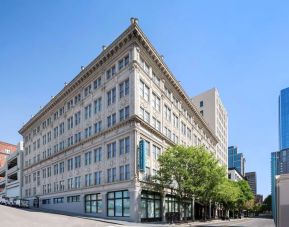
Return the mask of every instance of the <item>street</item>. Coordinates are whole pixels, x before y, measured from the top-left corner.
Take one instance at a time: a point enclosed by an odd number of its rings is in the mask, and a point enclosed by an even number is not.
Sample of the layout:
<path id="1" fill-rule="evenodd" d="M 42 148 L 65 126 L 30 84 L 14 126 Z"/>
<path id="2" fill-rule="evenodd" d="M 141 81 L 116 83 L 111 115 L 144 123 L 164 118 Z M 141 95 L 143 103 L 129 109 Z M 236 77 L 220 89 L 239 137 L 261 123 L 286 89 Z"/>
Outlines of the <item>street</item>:
<path id="1" fill-rule="evenodd" d="M 128 226 L 141 227 L 139 226 L 151 227 L 155 227 L 174 226 L 167 224 L 157 224 L 135 223 L 120 221 L 100 219 L 98 220 L 95 218 L 88 218 L 76 215 L 72 216 L 50 213 L 37 211 L 29 209 L 21 209 L 0 205 L 0 226 L 3 227 L 85 227 L 115 227 L 120 226 L 124 227 Z M 272 219 L 260 218 L 251 218 L 253 219 L 248 219 L 225 221 L 221 221 L 217 220 L 210 224 L 200 223 L 187 224 L 177 225 L 178 226 L 187 227 L 200 226 L 204 227 L 208 226 L 213 227 L 218 227 L 216 226 L 225 227 L 235 226 L 238 227 L 273 227 L 275 226 Z"/>

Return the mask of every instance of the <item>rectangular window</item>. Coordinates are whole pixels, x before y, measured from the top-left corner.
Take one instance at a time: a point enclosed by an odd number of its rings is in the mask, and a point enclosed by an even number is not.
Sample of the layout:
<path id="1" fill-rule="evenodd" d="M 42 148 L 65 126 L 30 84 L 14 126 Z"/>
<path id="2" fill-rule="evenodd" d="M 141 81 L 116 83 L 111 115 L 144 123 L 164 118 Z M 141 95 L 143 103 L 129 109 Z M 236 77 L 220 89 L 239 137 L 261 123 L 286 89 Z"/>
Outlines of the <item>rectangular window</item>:
<path id="1" fill-rule="evenodd" d="M 77 113 L 76 112 L 74 117 L 75 119 L 75 125 L 76 127 L 79 123 L 80 124 L 81 117 L 81 113 L 79 110 Z"/>
<path id="2" fill-rule="evenodd" d="M 101 132 L 102 128 L 102 121 L 99 121 L 95 123 L 94 126 L 94 133 L 98 133 Z"/>
<path id="3" fill-rule="evenodd" d="M 75 177 L 74 180 L 74 188 L 80 188 L 81 184 L 81 177 L 79 176 L 77 177 Z"/>
<path id="4" fill-rule="evenodd" d="M 91 163 L 92 156 L 92 152 L 90 151 L 88 152 L 86 152 L 85 155 L 85 165 L 90 165 Z"/>
<path id="5" fill-rule="evenodd" d="M 94 162 L 98 162 L 102 161 L 102 148 L 100 147 L 94 150 Z"/>
<path id="6" fill-rule="evenodd" d="M 91 90 L 91 85 L 88 85 L 84 90 L 84 95 L 85 97 L 89 95 L 91 93 L 92 89 Z"/>
<path id="7" fill-rule="evenodd" d="M 119 84 L 119 98 L 121 98 L 129 94 L 129 79 L 126 80 Z"/>
<path id="8" fill-rule="evenodd" d="M 121 155 L 125 153 L 129 153 L 130 149 L 130 139 L 131 138 L 127 137 L 126 138 L 119 140 L 119 154 Z"/>
<path id="9" fill-rule="evenodd" d="M 77 156 L 74 158 L 75 162 L 75 169 L 82 167 L 81 166 L 81 156 L 79 156 L 81 155 Z"/>
<path id="10" fill-rule="evenodd" d="M 142 98 L 143 96 L 144 100 L 149 101 L 149 95 L 150 91 L 148 86 L 141 80 L 140 81 L 140 94 Z"/>
<path id="11" fill-rule="evenodd" d="M 85 201 L 85 213 L 101 213 L 102 211 L 102 206 L 103 208 L 102 202 L 102 198 L 100 193 L 96 194 L 85 195 L 84 199 Z"/>
<path id="12" fill-rule="evenodd" d="M 102 98 L 101 97 L 97 99 L 94 101 L 94 112 L 95 114 L 100 112 L 102 109 Z"/>
<path id="13" fill-rule="evenodd" d="M 101 85 L 101 77 L 99 77 L 99 78 L 95 80 L 93 84 L 94 84 L 94 89 L 96 89 L 100 87 Z"/>
<path id="14" fill-rule="evenodd" d="M 111 68 L 106 71 L 106 79 L 108 80 L 112 78 L 116 73 L 116 68 L 114 64 Z"/>
<path id="15" fill-rule="evenodd" d="M 92 185 L 92 174 L 86 174 L 85 177 L 85 186 L 88 187 Z"/>
<path id="16" fill-rule="evenodd" d="M 86 106 L 85 109 L 85 119 L 89 119 L 91 116 L 91 104 L 90 104 Z"/>
<path id="17" fill-rule="evenodd" d="M 160 154 L 160 148 L 155 145 L 153 145 L 153 152 L 152 150 L 154 160 L 157 160 Z"/>
<path id="18" fill-rule="evenodd" d="M 130 215 L 130 201 L 129 192 L 127 191 L 118 191 L 114 192 L 109 192 L 107 195 L 107 202 L 108 206 L 107 211 L 108 213 L 106 214 L 110 217 L 129 217 Z"/>
<path id="19" fill-rule="evenodd" d="M 56 204 L 63 203 L 64 201 L 64 197 L 60 197 L 58 198 L 53 198 L 53 203 Z"/>
<path id="20" fill-rule="evenodd" d="M 152 93 L 152 97 L 153 107 L 158 111 L 160 111 L 160 98 L 154 93 Z"/>
<path id="21" fill-rule="evenodd" d="M 119 120 L 122 121 L 128 118 L 129 116 L 129 106 L 128 106 L 124 108 L 122 108 L 119 112 Z"/>
<path id="22" fill-rule="evenodd" d="M 115 157 L 116 157 L 116 142 L 112 142 L 114 143 L 107 144 L 107 158 L 109 159 Z"/>
<path id="23" fill-rule="evenodd" d="M 100 185 L 102 181 L 101 180 L 102 171 L 98 171 L 94 173 L 95 177 L 95 183 L 93 184 L 97 185 Z"/>
<path id="24" fill-rule="evenodd" d="M 140 115 L 142 119 L 148 123 L 150 123 L 150 113 L 146 111 L 141 107 L 140 110 Z"/>
<path id="25" fill-rule="evenodd" d="M 80 202 L 80 195 L 75 195 L 77 196 L 67 196 L 67 203 Z"/>
<path id="26" fill-rule="evenodd" d="M 111 89 L 108 93 L 107 91 L 107 104 L 108 106 L 114 103 L 115 103 L 116 99 L 116 88 Z"/>

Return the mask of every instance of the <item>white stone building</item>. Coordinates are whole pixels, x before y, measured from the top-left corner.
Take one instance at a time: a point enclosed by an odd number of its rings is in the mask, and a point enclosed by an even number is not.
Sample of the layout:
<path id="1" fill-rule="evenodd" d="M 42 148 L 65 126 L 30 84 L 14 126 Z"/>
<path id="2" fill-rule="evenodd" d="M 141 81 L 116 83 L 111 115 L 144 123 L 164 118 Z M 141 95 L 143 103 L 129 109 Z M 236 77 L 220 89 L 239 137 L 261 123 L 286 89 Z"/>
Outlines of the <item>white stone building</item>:
<path id="1" fill-rule="evenodd" d="M 245 179 L 239 171 L 235 168 L 229 168 L 228 171 L 228 179 L 232 181 L 236 181 L 234 182 L 238 181 L 245 180 Z"/>
<path id="2" fill-rule="evenodd" d="M 289 215 L 288 217 L 289 211 L 289 199 L 288 195 L 289 189 L 289 174 L 280 174 L 282 175 L 277 175 L 275 179 L 276 181 L 276 205 L 277 211 L 276 226 L 279 227 L 287 227 L 289 222 Z"/>
<path id="3" fill-rule="evenodd" d="M 188 96 L 140 28 L 137 23 L 137 19 L 131 19 L 131 25 L 110 45 L 101 52 L 99 56 L 87 66 L 46 105 L 19 130 L 24 139 L 25 152 L 24 161 L 24 181 L 23 194 L 25 198 L 31 200 L 31 204 L 49 209 L 62 210 L 101 217 L 135 221 L 154 221 L 163 220 L 166 212 L 174 211 L 177 207 L 175 198 L 168 196 L 161 198 L 160 194 L 144 190 L 146 177 L 154 174 L 158 167 L 156 160 L 159 154 L 169 146 L 179 143 L 186 145 L 204 145 L 210 152 L 215 153 L 218 140 Z"/>
<path id="4" fill-rule="evenodd" d="M 213 88 L 196 96 L 192 98 L 193 103 L 197 106 L 201 114 L 210 127 L 218 138 L 219 142 L 216 149 L 216 157 L 220 162 L 223 165 L 228 169 L 228 115 L 226 110 L 223 104 L 218 91 L 216 88 Z"/>

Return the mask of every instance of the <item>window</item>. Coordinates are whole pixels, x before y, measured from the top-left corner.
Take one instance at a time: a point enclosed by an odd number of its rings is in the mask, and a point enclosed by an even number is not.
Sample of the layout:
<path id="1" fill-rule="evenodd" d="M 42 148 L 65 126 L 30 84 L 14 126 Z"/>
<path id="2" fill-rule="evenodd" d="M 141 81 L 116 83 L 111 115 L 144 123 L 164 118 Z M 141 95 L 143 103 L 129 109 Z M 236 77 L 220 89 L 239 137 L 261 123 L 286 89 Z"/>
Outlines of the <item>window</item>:
<path id="1" fill-rule="evenodd" d="M 160 148 L 155 145 L 154 144 L 152 149 L 154 149 L 152 151 L 154 160 L 157 160 L 160 154 Z"/>
<path id="2" fill-rule="evenodd" d="M 204 115 L 204 111 L 202 110 L 201 109 L 200 113 L 203 117 Z"/>
<path id="3" fill-rule="evenodd" d="M 149 73 L 149 66 L 141 57 L 140 61 L 141 59 L 141 66 L 146 73 Z"/>
<path id="4" fill-rule="evenodd" d="M 67 196 L 67 203 L 80 202 L 80 195 L 75 195 L 77 196 Z"/>
<path id="5" fill-rule="evenodd" d="M 67 163 L 68 171 L 73 170 L 73 158 L 69 159 L 68 159 Z"/>
<path id="6" fill-rule="evenodd" d="M 177 128 L 179 127 L 179 121 L 178 117 L 174 112 L 173 115 L 173 126 Z"/>
<path id="7" fill-rule="evenodd" d="M 140 114 L 142 119 L 147 122 L 150 123 L 150 113 L 146 111 L 141 107 L 140 110 Z"/>
<path id="8" fill-rule="evenodd" d="M 70 110 L 73 106 L 73 99 L 67 102 L 67 110 Z"/>
<path id="9" fill-rule="evenodd" d="M 107 104 L 108 106 L 114 103 L 115 103 L 116 99 L 116 88 L 111 89 L 108 93 L 107 91 Z"/>
<path id="10" fill-rule="evenodd" d="M 165 134 L 170 140 L 171 138 L 171 129 L 170 131 L 167 127 L 163 128 L 165 129 Z"/>
<path id="11" fill-rule="evenodd" d="M 165 119 L 170 122 L 171 120 L 171 110 L 169 107 L 168 108 L 166 104 L 165 106 Z"/>
<path id="12" fill-rule="evenodd" d="M 90 165 L 91 163 L 92 156 L 92 152 L 90 151 L 88 152 L 86 152 L 85 155 L 85 165 Z"/>
<path id="13" fill-rule="evenodd" d="M 68 138 L 67 141 L 67 146 L 69 146 L 73 145 L 73 136 L 72 136 Z"/>
<path id="14" fill-rule="evenodd" d="M 107 117 L 107 126 L 108 128 L 115 125 L 116 123 L 116 113 L 113 114 Z"/>
<path id="15" fill-rule="evenodd" d="M 68 118 L 67 121 L 67 130 L 69 130 L 73 128 L 73 116 L 72 116 Z"/>
<path id="16" fill-rule="evenodd" d="M 94 162 L 98 162 L 102 161 L 102 148 L 100 147 L 94 150 Z"/>
<path id="17" fill-rule="evenodd" d="M 122 121 L 125 119 L 127 119 L 129 116 L 129 106 L 126 106 L 126 107 L 120 110 L 119 113 L 119 120 Z"/>
<path id="18" fill-rule="evenodd" d="M 119 171 L 120 176 L 119 180 L 121 181 L 125 180 L 129 180 L 130 178 L 130 165 L 128 164 L 126 165 L 120 166 Z"/>
<path id="19" fill-rule="evenodd" d="M 153 80 L 159 87 L 160 85 L 160 78 L 157 76 L 156 75 L 154 72 L 152 72 Z"/>
<path id="20" fill-rule="evenodd" d="M 87 119 L 91 117 L 91 104 L 89 104 L 89 105 L 85 107 L 85 119 Z"/>
<path id="21" fill-rule="evenodd" d="M 101 85 L 101 77 L 100 77 L 96 79 L 93 84 L 94 84 L 94 89 L 96 89 L 100 87 Z"/>
<path id="22" fill-rule="evenodd" d="M 161 219 L 161 197 L 159 193 L 148 192 L 146 191 L 142 191 L 141 196 L 141 219 L 143 220 L 152 219 L 150 220 L 160 221 Z"/>
<path id="23" fill-rule="evenodd" d="M 204 102 L 202 101 L 200 101 L 200 107 L 203 107 L 204 106 Z"/>
<path id="24" fill-rule="evenodd" d="M 96 194 L 85 195 L 85 213 L 101 213 L 102 211 L 102 198 L 100 193 Z"/>
<path id="25" fill-rule="evenodd" d="M 74 188 L 80 188 L 81 182 L 81 177 L 79 176 L 77 177 L 75 177 L 74 180 Z"/>
<path id="26" fill-rule="evenodd" d="M 130 203 L 129 192 L 127 191 L 117 191 L 115 192 L 109 192 L 107 195 L 108 213 L 107 215 L 111 217 L 115 216 L 116 217 L 129 217 L 130 215 Z"/>
<path id="27" fill-rule="evenodd" d="M 94 101 L 94 112 L 95 114 L 100 112 L 102 109 L 102 98 L 101 97 L 97 99 Z"/>
<path id="28" fill-rule="evenodd" d="M 165 85 L 165 93 L 168 98 L 171 99 L 171 92 Z"/>
<path id="29" fill-rule="evenodd" d="M 64 173 L 64 162 L 60 162 L 59 165 L 59 173 Z"/>
<path id="30" fill-rule="evenodd" d="M 74 101 L 75 105 L 79 102 L 81 101 L 81 94 L 80 93 L 74 97 Z"/>
<path id="31" fill-rule="evenodd" d="M 54 139 L 58 137 L 58 126 L 54 128 Z M 35 148 L 34 151 L 36 148 L 36 146 L 33 147 Z M 33 144 L 34 146 L 34 143 Z"/>
<path id="32" fill-rule="evenodd" d="M 116 68 L 114 64 L 111 68 L 106 71 L 106 79 L 108 80 L 112 78 L 115 74 L 116 72 Z"/>
<path id="33" fill-rule="evenodd" d="M 77 156 L 73 159 L 75 159 L 75 169 L 82 167 L 81 166 L 81 156 L 79 156 L 81 155 Z"/>
<path id="34" fill-rule="evenodd" d="M 58 164 L 55 164 L 54 167 L 54 175 L 57 175 L 58 173 Z"/>
<path id="35" fill-rule="evenodd" d="M 116 156 L 116 142 L 112 142 L 114 143 L 107 144 L 107 157 L 108 159 Z"/>
<path id="36" fill-rule="evenodd" d="M 88 85 L 84 90 L 84 95 L 85 97 L 89 95 L 91 93 L 92 89 L 91 90 L 91 85 Z"/>
<path id="37" fill-rule="evenodd" d="M 140 81 L 140 94 L 142 98 L 143 96 L 144 100 L 149 101 L 149 91 L 150 93 L 149 88 L 141 79 Z"/>
<path id="38" fill-rule="evenodd" d="M 129 55 L 126 55 L 125 57 L 118 61 L 118 69 L 120 70 L 129 64 Z"/>
<path id="39" fill-rule="evenodd" d="M 184 122 L 181 122 L 181 131 L 184 136 L 186 136 L 186 126 Z"/>
<path id="40" fill-rule="evenodd" d="M 81 141 L 81 132 L 79 132 L 75 134 L 74 137 L 74 143 L 77 143 Z"/>
<path id="41" fill-rule="evenodd" d="M 107 183 L 111 183 L 116 181 L 116 168 L 115 167 L 113 168 L 107 169 Z"/>
<path id="42" fill-rule="evenodd" d="M 102 121 L 99 121 L 95 123 L 94 126 L 94 133 L 99 133 L 102 129 Z"/>
<path id="43" fill-rule="evenodd" d="M 67 185 L 68 189 L 73 189 L 73 178 L 69 178 L 67 182 L 68 184 Z"/>
<path id="44" fill-rule="evenodd" d="M 121 98 L 129 94 L 129 79 L 128 79 L 123 82 L 119 84 L 119 98 Z"/>
<path id="45" fill-rule="evenodd" d="M 64 201 L 64 197 L 60 197 L 58 198 L 53 198 L 53 202 L 54 204 L 63 203 Z"/>
<path id="46" fill-rule="evenodd" d="M 130 149 L 130 139 L 131 138 L 127 137 L 126 138 L 119 140 L 119 152 L 120 150 L 119 154 L 121 155 L 125 153 L 129 153 Z"/>
<path id="47" fill-rule="evenodd" d="M 59 126 L 59 133 L 61 136 L 64 132 L 64 122 L 62 122 Z"/>
<path id="48" fill-rule="evenodd" d="M 81 117 L 81 113 L 79 110 L 77 113 L 76 112 L 74 117 L 75 119 L 75 126 L 76 126 L 80 123 Z"/>
<path id="49" fill-rule="evenodd" d="M 161 130 L 161 124 L 159 120 L 157 120 L 154 116 L 152 119 L 152 123 L 153 127 L 159 131 Z"/>
<path id="50" fill-rule="evenodd" d="M 87 187 L 92 185 L 92 174 L 86 174 L 85 177 L 85 186 Z"/>
<path id="51" fill-rule="evenodd" d="M 94 173 L 95 177 L 95 181 L 94 184 L 96 185 L 100 185 L 102 181 L 101 180 L 102 171 L 98 171 Z"/>
<path id="52" fill-rule="evenodd" d="M 160 98 L 154 93 L 152 93 L 152 98 L 153 106 L 156 110 L 160 111 Z"/>
<path id="53" fill-rule="evenodd" d="M 42 202 L 42 204 L 50 204 L 50 199 L 43 199 Z M 45 192 L 46 190 L 46 185 L 42 185 L 45 186 Z M 44 192 L 43 194 L 45 194 Z M 44 191 L 44 190 L 43 189 L 43 191 Z"/>
<path id="54" fill-rule="evenodd" d="M 92 134 L 92 128 L 90 125 L 87 129 L 86 127 L 84 133 L 85 131 L 85 138 L 87 138 L 91 136 Z"/>

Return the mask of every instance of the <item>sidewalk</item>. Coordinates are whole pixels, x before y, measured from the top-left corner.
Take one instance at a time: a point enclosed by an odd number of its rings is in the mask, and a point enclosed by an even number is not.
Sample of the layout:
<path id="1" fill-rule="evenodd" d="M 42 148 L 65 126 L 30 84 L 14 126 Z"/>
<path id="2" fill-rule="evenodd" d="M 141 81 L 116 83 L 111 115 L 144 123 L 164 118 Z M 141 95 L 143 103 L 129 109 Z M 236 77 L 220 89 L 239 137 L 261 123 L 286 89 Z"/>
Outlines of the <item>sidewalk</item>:
<path id="1" fill-rule="evenodd" d="M 239 219 L 233 219 L 230 221 L 226 220 L 226 221 L 219 220 L 206 221 L 208 222 L 198 221 L 186 223 L 177 223 L 173 224 L 165 223 L 137 223 L 112 219 L 100 218 L 92 216 L 63 211 L 58 211 L 45 209 L 37 208 L 32 208 L 28 210 L 30 210 L 34 212 L 39 212 L 50 213 L 54 214 L 63 215 L 80 218 L 84 219 L 93 220 L 101 222 L 119 226 L 144 227 L 170 227 L 172 226 L 187 227 L 202 226 L 214 224 L 219 224 L 221 223 L 225 225 L 226 224 L 231 224 L 241 222 L 245 220 L 249 220 L 247 218 Z"/>

